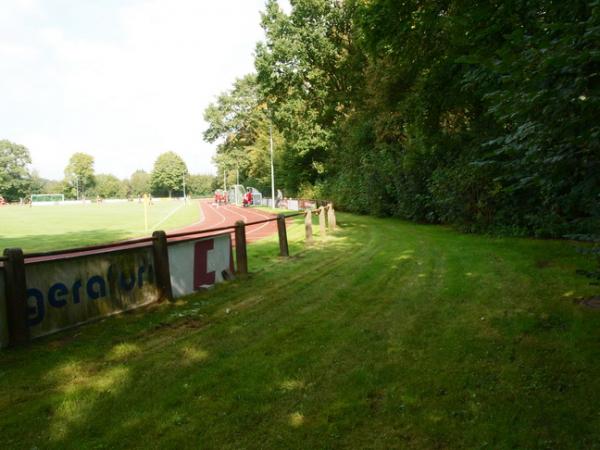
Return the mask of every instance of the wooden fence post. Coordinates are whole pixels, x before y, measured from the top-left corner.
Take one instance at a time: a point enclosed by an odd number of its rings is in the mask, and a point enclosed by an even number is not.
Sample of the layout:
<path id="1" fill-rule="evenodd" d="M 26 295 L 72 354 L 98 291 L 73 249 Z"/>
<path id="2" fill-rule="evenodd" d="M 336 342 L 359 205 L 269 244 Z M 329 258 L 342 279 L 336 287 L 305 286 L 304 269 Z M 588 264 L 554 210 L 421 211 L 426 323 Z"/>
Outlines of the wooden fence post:
<path id="1" fill-rule="evenodd" d="M 244 221 L 239 220 L 235 224 L 235 242 L 236 250 L 237 272 L 239 274 L 248 274 L 247 250 L 246 237 L 245 225 Z"/>
<path id="2" fill-rule="evenodd" d="M 306 243 L 310 245 L 313 241 L 312 219 L 312 212 L 310 208 L 305 211 L 305 229 Z"/>
<path id="3" fill-rule="evenodd" d="M 7 259 L 4 266 L 5 276 L 5 287 L 8 329 L 9 333 L 9 345 L 17 345 L 25 343 L 29 341 L 30 335 L 27 320 L 28 313 L 27 300 L 27 293 L 25 269 L 24 256 L 20 248 L 4 249 L 4 255 Z"/>
<path id="4" fill-rule="evenodd" d="M 322 205 L 320 208 L 319 216 L 319 220 L 320 234 L 322 240 L 326 237 L 326 220 L 325 209 Z"/>
<path id="5" fill-rule="evenodd" d="M 279 241 L 280 252 L 280 256 L 285 257 L 289 257 L 289 252 L 286 227 L 285 216 L 284 214 L 279 214 L 277 217 L 277 222 Z"/>
<path id="6" fill-rule="evenodd" d="M 328 206 L 328 224 L 331 231 L 335 231 L 337 226 L 334 208 L 332 203 L 331 202 Z"/>
<path id="7" fill-rule="evenodd" d="M 153 239 L 153 246 L 154 266 L 156 275 L 157 285 L 160 291 L 161 299 L 166 299 L 173 302 L 173 297 L 170 274 L 170 270 L 168 252 L 166 233 L 163 231 L 154 231 L 152 235 Z"/>

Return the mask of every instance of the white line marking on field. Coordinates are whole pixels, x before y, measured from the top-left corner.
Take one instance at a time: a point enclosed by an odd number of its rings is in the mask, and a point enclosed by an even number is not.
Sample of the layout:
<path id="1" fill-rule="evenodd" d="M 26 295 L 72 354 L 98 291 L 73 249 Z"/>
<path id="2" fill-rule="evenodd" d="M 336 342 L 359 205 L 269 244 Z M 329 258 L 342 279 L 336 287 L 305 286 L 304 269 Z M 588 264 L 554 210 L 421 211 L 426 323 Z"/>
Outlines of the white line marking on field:
<path id="1" fill-rule="evenodd" d="M 150 229 L 155 230 L 156 230 L 158 226 L 164 222 L 185 205 L 185 203 L 182 203 L 172 210 L 170 213 L 157 223 Z"/>
<path id="2" fill-rule="evenodd" d="M 189 227 L 202 224 L 205 220 L 206 219 L 206 215 L 203 209 L 202 208 L 202 203 L 200 202 L 198 202 L 199 212 L 200 210 L 200 216 L 201 216 L 200 220 L 189 225 L 187 226 Z"/>

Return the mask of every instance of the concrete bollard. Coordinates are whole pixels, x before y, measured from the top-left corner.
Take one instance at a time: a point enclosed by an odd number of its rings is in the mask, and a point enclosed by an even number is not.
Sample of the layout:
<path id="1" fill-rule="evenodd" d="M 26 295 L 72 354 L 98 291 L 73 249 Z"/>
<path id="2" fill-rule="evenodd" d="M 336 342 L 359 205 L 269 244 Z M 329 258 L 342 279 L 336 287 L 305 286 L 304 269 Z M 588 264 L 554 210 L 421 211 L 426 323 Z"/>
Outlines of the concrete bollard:
<path id="1" fill-rule="evenodd" d="M 313 243 L 312 217 L 312 213 L 311 209 L 307 209 L 305 212 L 305 231 L 306 243 L 309 244 Z"/>
<path id="2" fill-rule="evenodd" d="M 326 236 L 326 216 L 325 209 L 324 207 L 320 207 L 319 218 L 319 228 L 321 239 L 324 239 Z"/>
<path id="3" fill-rule="evenodd" d="M 328 207 L 328 222 L 329 228 L 331 231 L 335 231 L 337 226 L 335 212 L 332 202 Z"/>

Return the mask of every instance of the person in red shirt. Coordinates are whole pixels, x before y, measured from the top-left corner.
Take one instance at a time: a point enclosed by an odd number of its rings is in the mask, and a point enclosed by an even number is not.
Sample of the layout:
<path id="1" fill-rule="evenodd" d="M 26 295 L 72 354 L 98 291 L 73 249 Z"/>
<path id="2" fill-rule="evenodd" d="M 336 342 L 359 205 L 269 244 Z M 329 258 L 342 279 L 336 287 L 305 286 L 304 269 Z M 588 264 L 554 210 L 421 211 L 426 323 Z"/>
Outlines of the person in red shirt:
<path id="1" fill-rule="evenodd" d="M 248 190 L 244 196 L 243 202 L 243 206 L 248 206 L 252 205 L 253 201 L 253 197 L 252 193 L 250 189 L 248 189 Z"/>

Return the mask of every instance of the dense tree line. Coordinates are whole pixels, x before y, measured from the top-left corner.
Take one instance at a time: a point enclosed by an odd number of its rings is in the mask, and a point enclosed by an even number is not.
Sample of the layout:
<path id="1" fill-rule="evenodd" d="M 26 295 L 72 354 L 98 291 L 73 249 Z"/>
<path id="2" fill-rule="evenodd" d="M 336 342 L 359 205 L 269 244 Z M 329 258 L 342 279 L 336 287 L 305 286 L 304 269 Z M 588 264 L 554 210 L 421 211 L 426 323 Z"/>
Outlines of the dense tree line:
<path id="1" fill-rule="evenodd" d="M 155 162 L 152 172 L 148 173 L 142 170 L 135 171 L 129 179 L 120 179 L 111 174 L 95 174 L 93 155 L 79 152 L 72 155 L 64 171 L 64 180 L 49 180 L 41 178 L 35 171 L 30 170 L 31 158 L 28 148 L 6 140 L 0 140 L 0 196 L 10 202 L 25 200 L 33 194 L 64 194 L 66 199 L 125 198 L 136 198 L 145 194 L 160 196 L 182 195 L 185 183 L 186 195 L 211 196 L 216 186 L 216 179 L 213 175 L 189 174 L 185 163 L 181 157 L 173 152 L 167 152 L 160 155 Z"/>
<path id="2" fill-rule="evenodd" d="M 256 47 L 256 75 L 243 79 L 251 85 L 252 105 L 263 105 L 282 138 L 278 145 L 279 181 L 289 194 L 327 196 L 349 211 L 382 215 L 394 215 L 418 221 L 454 224 L 468 230 L 557 237 L 570 232 L 588 232 L 596 230 L 600 216 L 600 124 L 598 120 L 598 90 L 600 82 L 600 1 L 507 0 L 499 2 L 362 0 L 293 0 L 290 14 L 283 13 L 276 0 L 268 0 L 261 20 L 267 39 Z M 248 97 L 227 94 L 227 122 L 237 124 L 225 134 L 209 134 L 209 139 L 222 138 L 217 163 L 234 154 L 237 161 L 248 157 L 249 145 L 228 148 L 227 143 L 243 141 L 250 121 L 245 111 Z M 255 135 L 267 132 L 265 124 L 255 120 Z M 207 118 L 213 129 L 215 121 L 207 110 Z M 231 92 L 240 93 L 239 81 Z M 221 97 L 213 109 L 223 104 Z"/>

